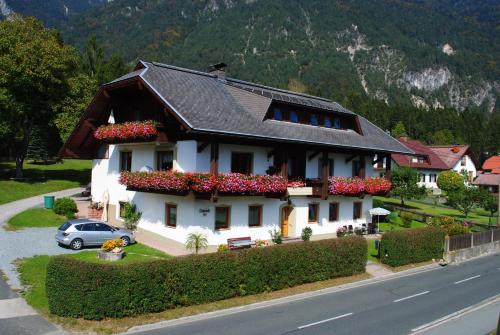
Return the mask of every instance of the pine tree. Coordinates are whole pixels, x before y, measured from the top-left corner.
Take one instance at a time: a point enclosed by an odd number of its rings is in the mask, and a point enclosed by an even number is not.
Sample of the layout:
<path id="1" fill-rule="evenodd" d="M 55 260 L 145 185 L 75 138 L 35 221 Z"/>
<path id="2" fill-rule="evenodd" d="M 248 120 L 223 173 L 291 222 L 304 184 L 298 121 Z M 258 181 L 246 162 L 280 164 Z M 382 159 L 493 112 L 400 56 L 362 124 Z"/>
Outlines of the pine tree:
<path id="1" fill-rule="evenodd" d="M 25 158 L 31 159 L 36 162 L 37 161 L 41 161 L 45 162 L 49 159 L 48 138 L 47 127 L 38 125 L 34 125 L 32 131 L 30 141 L 27 151 L 27 157 Z"/>

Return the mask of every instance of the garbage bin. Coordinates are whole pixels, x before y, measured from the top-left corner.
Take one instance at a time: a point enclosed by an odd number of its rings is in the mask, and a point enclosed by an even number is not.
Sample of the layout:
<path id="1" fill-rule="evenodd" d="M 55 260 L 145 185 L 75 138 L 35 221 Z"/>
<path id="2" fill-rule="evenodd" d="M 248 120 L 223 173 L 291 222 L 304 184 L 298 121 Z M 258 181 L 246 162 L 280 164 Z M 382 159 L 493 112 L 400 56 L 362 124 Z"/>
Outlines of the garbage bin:
<path id="1" fill-rule="evenodd" d="M 44 196 L 44 208 L 47 209 L 52 209 L 54 204 L 55 197 L 53 196 Z"/>

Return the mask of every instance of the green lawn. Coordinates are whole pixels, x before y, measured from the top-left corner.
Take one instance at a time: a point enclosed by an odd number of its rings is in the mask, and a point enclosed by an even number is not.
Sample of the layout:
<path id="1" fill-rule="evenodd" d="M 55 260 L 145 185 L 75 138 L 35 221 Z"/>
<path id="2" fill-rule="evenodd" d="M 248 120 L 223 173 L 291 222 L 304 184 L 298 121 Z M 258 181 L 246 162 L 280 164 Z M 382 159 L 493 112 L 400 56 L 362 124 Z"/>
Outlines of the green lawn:
<path id="1" fill-rule="evenodd" d="M 433 205 L 426 203 L 418 201 L 405 201 L 405 204 L 408 208 L 416 211 L 433 215 L 440 215 L 453 217 L 461 220 L 465 220 L 465 216 L 457 210 L 450 207 L 439 205 Z M 477 209 L 468 215 L 467 220 L 481 223 L 488 224 L 489 220 L 488 213 L 482 209 Z M 385 203 L 400 206 L 401 204 L 400 199 L 392 198 L 378 197 L 374 197 L 374 199 L 381 201 Z M 492 224 L 495 225 L 498 219 L 494 217 L 492 219 Z"/>
<path id="2" fill-rule="evenodd" d="M 375 240 L 367 240 L 368 246 L 368 252 L 367 259 L 374 262 L 379 262 L 379 259 L 377 258 L 378 252 L 375 247 Z"/>
<path id="3" fill-rule="evenodd" d="M 24 168 L 26 181 L 19 181 L 9 180 L 14 177 L 15 165 L 13 162 L 4 162 L 0 163 L 0 190 L 3 190 L 0 194 L 0 204 L 1 204 L 41 194 L 77 187 L 86 184 L 90 181 L 91 171 L 91 160 L 65 160 L 62 164 L 58 163 L 43 165 L 45 164 L 37 164 L 25 163 Z"/>
<path id="4" fill-rule="evenodd" d="M 393 230 L 396 230 L 407 229 L 404 227 L 400 224 L 381 222 L 379 225 L 379 229 L 385 232 Z M 414 220 L 413 220 L 410 228 L 419 228 L 426 227 L 427 225 L 421 222 Z"/>
<path id="5" fill-rule="evenodd" d="M 28 303 L 35 308 L 45 314 L 49 313 L 45 288 L 46 272 L 47 265 L 51 256 L 44 255 L 19 260 L 17 264 L 21 282 L 29 288 L 22 293 Z M 114 262 L 112 264 L 120 265 L 138 262 L 148 261 L 158 259 L 166 259 L 171 257 L 165 253 L 138 243 L 125 247 L 126 256 L 122 261 Z M 99 249 L 93 249 L 74 254 L 63 256 L 92 262 L 112 263 L 110 262 L 96 259 L 96 254 Z"/>
<path id="6" fill-rule="evenodd" d="M 55 214 L 52 210 L 41 208 L 33 208 L 22 212 L 9 219 L 7 229 L 11 230 L 15 230 L 30 227 L 59 227 L 66 219 L 66 217 Z"/>

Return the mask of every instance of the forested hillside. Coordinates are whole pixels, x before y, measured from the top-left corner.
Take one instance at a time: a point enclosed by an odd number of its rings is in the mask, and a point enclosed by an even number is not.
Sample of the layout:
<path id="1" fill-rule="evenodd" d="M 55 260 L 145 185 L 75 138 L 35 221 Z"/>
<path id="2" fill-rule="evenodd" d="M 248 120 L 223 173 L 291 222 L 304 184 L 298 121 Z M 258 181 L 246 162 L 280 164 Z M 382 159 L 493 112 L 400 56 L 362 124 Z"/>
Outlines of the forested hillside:
<path id="1" fill-rule="evenodd" d="M 118 54 L 132 66 L 139 59 L 161 62 L 203 70 L 210 64 L 223 61 L 229 64 L 229 76 L 331 98 L 364 115 L 384 129 L 391 129 L 401 120 L 409 135 L 430 143 L 470 143 L 477 152 L 500 152 L 500 118 L 497 106 L 500 90 L 498 59 L 500 59 L 498 24 L 500 18 L 498 1 L 452 0 L 381 0 L 333 1 L 311 0 L 126 0 L 104 1 L 48 0 L 45 8 L 33 6 L 37 1 L 23 1 L 1 0 L 17 12 L 36 15 L 49 25 L 59 28 L 65 41 L 83 51 L 90 37 L 95 35 L 105 55 Z M 61 16 L 61 8 L 71 8 Z"/>

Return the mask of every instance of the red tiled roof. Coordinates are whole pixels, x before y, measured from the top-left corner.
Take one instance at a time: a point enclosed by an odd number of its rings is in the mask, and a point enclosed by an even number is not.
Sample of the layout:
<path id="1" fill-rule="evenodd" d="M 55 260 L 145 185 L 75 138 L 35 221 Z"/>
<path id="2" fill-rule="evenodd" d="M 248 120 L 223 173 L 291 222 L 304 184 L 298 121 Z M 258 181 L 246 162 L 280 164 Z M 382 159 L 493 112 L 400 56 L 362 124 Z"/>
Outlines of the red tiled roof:
<path id="1" fill-rule="evenodd" d="M 469 145 L 441 145 L 437 146 L 429 146 L 430 149 L 436 153 L 439 157 L 450 169 L 454 167 L 459 160 L 466 154 L 469 149 Z"/>
<path id="2" fill-rule="evenodd" d="M 400 137 L 398 140 L 403 144 L 410 149 L 414 151 L 417 156 L 425 156 L 425 162 L 423 163 L 412 162 L 413 156 L 407 155 L 397 154 L 393 154 L 392 158 L 398 166 L 410 166 L 414 168 L 423 168 L 441 170 L 445 170 L 449 169 L 448 165 L 442 160 L 438 156 L 435 152 L 421 142 L 417 140 L 412 140 L 405 137 Z"/>
<path id="3" fill-rule="evenodd" d="M 500 173 L 500 156 L 493 156 L 489 158 L 483 163 L 482 168 L 484 170 L 492 170 L 492 172 L 492 173 Z M 493 171 L 494 169 L 496 171 L 494 172 Z"/>
<path id="4" fill-rule="evenodd" d="M 500 179 L 500 175 L 498 174 L 484 173 L 480 173 L 477 177 L 472 183 L 472 184 L 477 185 L 487 185 L 485 186 L 499 185 Z"/>

